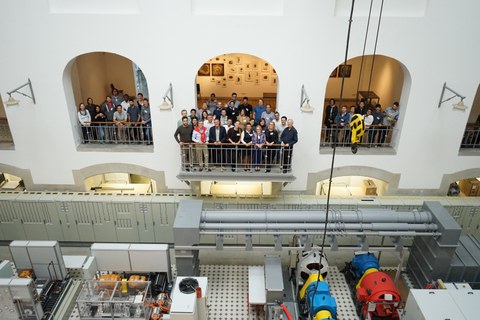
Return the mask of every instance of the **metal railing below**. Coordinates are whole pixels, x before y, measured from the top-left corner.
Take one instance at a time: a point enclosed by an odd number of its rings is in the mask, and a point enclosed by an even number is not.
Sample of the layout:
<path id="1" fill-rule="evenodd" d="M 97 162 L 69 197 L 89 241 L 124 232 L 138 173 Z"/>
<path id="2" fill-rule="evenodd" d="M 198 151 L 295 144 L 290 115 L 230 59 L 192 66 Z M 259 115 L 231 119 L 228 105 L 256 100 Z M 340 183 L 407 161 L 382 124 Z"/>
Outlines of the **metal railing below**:
<path id="1" fill-rule="evenodd" d="M 83 145 L 89 143 L 108 144 L 140 144 L 149 145 L 153 144 L 152 135 L 152 129 L 151 125 L 142 125 L 141 123 L 129 122 L 122 125 L 116 125 L 112 122 L 97 122 L 87 126 L 80 125 L 79 130 L 79 134 Z"/>
<path id="2" fill-rule="evenodd" d="M 293 154 L 293 148 L 287 147 L 283 147 L 279 144 L 270 145 L 259 148 L 253 146 L 240 145 L 235 145 L 227 143 L 216 144 L 212 143 L 189 143 L 180 145 L 181 160 L 181 171 L 211 171 L 254 172 L 258 172 L 287 173 L 291 171 L 291 162 Z"/>
<path id="3" fill-rule="evenodd" d="M 478 126 L 472 125 L 474 126 L 469 126 L 465 129 L 464 134 L 462 139 L 461 148 L 463 149 L 467 149 L 480 148 L 480 126 Z"/>
<path id="4" fill-rule="evenodd" d="M 393 126 L 377 125 L 372 125 L 367 128 L 358 145 L 369 148 L 374 147 L 391 147 L 392 142 L 397 130 Z M 334 142 L 339 147 L 349 147 L 351 144 L 351 131 L 349 126 L 342 127 L 333 125 L 330 128 L 322 127 L 320 147 L 332 147 Z"/>

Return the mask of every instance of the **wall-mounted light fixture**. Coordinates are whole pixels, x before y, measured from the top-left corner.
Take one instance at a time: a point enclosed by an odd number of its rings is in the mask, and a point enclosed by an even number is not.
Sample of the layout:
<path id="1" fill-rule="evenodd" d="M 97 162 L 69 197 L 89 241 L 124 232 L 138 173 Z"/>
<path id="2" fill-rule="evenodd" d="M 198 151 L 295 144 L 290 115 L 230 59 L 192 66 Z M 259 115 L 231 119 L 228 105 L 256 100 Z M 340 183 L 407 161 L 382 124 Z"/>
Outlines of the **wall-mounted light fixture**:
<path id="1" fill-rule="evenodd" d="M 163 97 L 163 101 L 161 105 L 158 107 L 162 110 L 170 110 L 174 107 L 173 98 L 173 90 L 172 83 L 170 83 L 168 88 Z"/>
<path id="2" fill-rule="evenodd" d="M 8 106 L 17 105 L 20 101 L 13 98 L 12 95 L 13 93 L 17 93 L 29 98 L 32 99 L 34 104 L 36 103 L 36 102 L 32 86 L 31 81 L 29 78 L 28 81 L 24 84 L 6 93 L 9 95 L 9 99 L 4 103 Z M 27 85 L 30 90 L 30 95 L 24 93 L 19 91 L 21 89 L 25 87 L 26 87 Z"/>
<path id="3" fill-rule="evenodd" d="M 441 95 L 440 100 L 438 106 L 438 108 L 440 108 L 442 103 L 446 102 L 456 97 L 459 97 L 461 100 L 453 105 L 454 108 L 462 110 L 466 110 L 467 106 L 466 107 L 463 101 L 466 97 L 458 93 L 447 86 L 446 81 L 443 86 Z M 445 92 L 445 90 L 447 90 L 454 94 L 453 96 L 444 100 L 443 100 Z"/>
<path id="4" fill-rule="evenodd" d="M 314 110 L 314 109 L 310 104 L 309 102 L 310 100 L 304 87 L 304 85 L 302 85 L 301 92 L 301 99 L 300 108 L 302 112 L 313 112 Z"/>

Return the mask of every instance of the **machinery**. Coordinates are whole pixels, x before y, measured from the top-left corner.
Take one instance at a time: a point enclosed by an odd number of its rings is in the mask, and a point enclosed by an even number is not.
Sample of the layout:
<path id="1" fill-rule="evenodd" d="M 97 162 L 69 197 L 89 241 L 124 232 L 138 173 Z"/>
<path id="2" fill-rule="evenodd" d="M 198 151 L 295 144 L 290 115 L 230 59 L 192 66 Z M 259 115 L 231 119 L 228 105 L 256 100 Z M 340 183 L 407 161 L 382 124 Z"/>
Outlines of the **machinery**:
<path id="1" fill-rule="evenodd" d="M 309 315 L 313 320 L 336 319 L 336 311 L 337 307 L 335 298 L 331 296 L 328 284 L 325 280 L 328 272 L 328 263 L 325 257 L 319 251 L 313 250 L 311 251 L 303 252 L 297 263 L 296 274 L 297 290 L 299 288 L 298 297 L 300 312 L 305 320 Z"/>
<path id="2" fill-rule="evenodd" d="M 363 319 L 399 319 L 398 307 L 400 306 L 401 298 L 399 291 L 390 276 L 379 270 L 379 261 L 373 253 L 367 252 L 363 252 L 355 255 L 351 262 L 347 263 L 345 268 L 342 271 L 350 285 L 352 290 L 352 295 L 356 303 L 358 315 Z"/>

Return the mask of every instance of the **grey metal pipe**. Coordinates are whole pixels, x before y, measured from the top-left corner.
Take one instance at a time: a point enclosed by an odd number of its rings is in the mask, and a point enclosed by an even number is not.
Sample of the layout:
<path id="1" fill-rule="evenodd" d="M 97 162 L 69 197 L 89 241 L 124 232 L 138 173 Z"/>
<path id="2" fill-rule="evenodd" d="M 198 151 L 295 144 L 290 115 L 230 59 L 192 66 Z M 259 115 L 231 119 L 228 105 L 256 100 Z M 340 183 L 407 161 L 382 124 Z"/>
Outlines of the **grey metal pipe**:
<path id="1" fill-rule="evenodd" d="M 325 228 L 325 224 L 319 223 L 200 223 L 200 230 L 281 230 L 322 230 Z M 355 230 L 359 231 L 363 230 L 384 231 L 433 231 L 437 230 L 437 224 L 420 224 L 398 223 L 327 223 L 327 230 Z"/>
<path id="2" fill-rule="evenodd" d="M 428 232 L 406 231 L 363 231 L 365 232 L 343 231 L 334 230 L 332 231 L 327 231 L 327 235 L 344 236 L 393 236 L 404 237 L 427 236 L 441 236 L 442 234 L 438 232 Z M 308 232 L 306 231 L 199 231 L 200 235 L 306 235 L 304 234 L 313 235 L 323 235 L 323 230 L 313 230 Z"/>
<path id="3" fill-rule="evenodd" d="M 245 211 L 212 211 L 206 210 L 202 212 L 201 221 L 204 222 L 266 222 L 297 222 L 299 221 L 311 223 L 325 223 L 326 215 L 325 211 L 255 211 L 251 212 Z M 430 223 L 432 219 L 431 213 L 422 211 L 404 212 L 398 212 L 386 209 L 362 209 L 357 211 L 347 210 L 331 210 L 329 216 L 329 222 L 359 223 L 388 222 L 407 223 Z"/>

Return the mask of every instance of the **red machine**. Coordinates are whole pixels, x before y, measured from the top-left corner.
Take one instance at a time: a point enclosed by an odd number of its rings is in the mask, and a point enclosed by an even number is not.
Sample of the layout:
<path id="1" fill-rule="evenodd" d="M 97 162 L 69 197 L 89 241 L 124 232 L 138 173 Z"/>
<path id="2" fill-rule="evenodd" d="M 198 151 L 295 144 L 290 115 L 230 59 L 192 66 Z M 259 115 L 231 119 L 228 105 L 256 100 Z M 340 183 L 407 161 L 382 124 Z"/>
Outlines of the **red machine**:
<path id="1" fill-rule="evenodd" d="M 357 301 L 357 310 L 362 319 L 381 319 L 388 320 L 399 319 L 398 308 L 401 302 L 401 297 L 398 289 L 389 275 L 379 270 L 378 260 L 373 253 L 364 253 L 356 255 L 343 271 L 352 288 L 356 294 L 354 297 Z"/>

